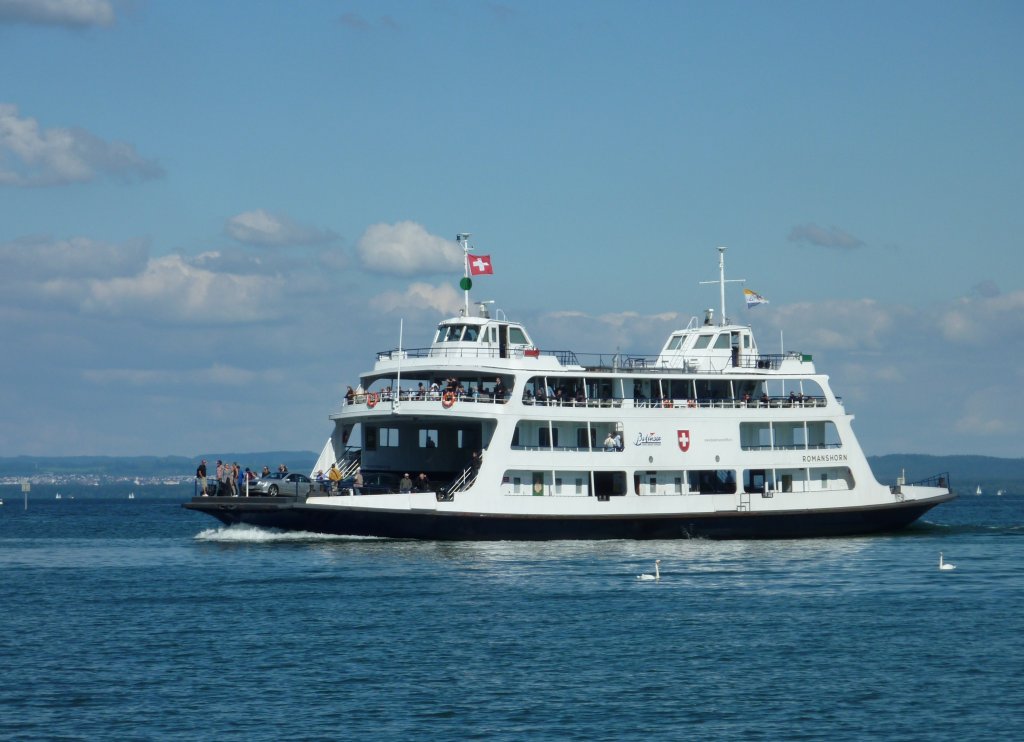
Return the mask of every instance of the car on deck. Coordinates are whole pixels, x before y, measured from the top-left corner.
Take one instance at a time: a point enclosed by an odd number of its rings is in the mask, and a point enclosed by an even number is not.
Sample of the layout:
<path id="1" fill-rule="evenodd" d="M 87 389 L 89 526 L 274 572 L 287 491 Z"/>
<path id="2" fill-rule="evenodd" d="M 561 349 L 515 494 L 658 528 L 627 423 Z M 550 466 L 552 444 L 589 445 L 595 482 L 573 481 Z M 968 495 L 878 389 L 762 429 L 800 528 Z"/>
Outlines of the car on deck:
<path id="1" fill-rule="evenodd" d="M 249 496 L 266 494 L 270 496 L 285 495 L 304 495 L 310 492 L 314 485 L 313 479 L 303 474 L 292 472 L 273 472 L 248 483 Z"/>

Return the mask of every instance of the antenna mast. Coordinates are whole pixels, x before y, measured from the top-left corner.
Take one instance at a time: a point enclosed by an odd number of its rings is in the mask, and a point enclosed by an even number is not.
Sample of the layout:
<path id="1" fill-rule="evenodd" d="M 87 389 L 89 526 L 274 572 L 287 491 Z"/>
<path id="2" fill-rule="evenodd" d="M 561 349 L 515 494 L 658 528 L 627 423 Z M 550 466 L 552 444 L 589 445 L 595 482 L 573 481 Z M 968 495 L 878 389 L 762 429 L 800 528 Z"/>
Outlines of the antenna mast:
<path id="1" fill-rule="evenodd" d="M 726 314 L 725 291 L 725 284 L 731 282 L 745 282 L 745 279 L 725 279 L 724 264 L 724 255 L 727 248 L 723 246 L 718 246 L 719 256 L 719 279 L 716 281 L 704 281 L 698 282 L 702 285 L 718 283 L 720 290 L 720 316 L 719 325 L 724 326 L 729 323 Z"/>

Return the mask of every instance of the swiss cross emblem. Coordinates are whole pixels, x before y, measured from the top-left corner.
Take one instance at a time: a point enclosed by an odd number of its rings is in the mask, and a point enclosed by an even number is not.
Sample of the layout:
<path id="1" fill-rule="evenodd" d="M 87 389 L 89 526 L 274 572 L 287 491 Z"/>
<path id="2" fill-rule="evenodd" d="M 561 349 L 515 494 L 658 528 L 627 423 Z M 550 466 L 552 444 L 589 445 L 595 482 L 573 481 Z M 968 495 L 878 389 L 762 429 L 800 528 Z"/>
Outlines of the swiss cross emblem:
<path id="1" fill-rule="evenodd" d="M 686 453 L 689 449 L 691 440 L 690 438 L 690 430 L 678 430 L 677 432 L 678 444 L 681 451 Z"/>

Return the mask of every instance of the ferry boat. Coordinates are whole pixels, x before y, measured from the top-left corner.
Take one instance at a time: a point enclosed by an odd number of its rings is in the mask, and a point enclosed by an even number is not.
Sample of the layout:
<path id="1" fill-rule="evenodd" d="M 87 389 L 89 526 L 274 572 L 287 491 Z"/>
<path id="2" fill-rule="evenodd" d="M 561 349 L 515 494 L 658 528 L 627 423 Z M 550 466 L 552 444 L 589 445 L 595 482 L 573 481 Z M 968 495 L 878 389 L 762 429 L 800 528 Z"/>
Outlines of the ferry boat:
<path id="1" fill-rule="evenodd" d="M 878 483 L 851 428 L 852 417 L 807 353 L 761 353 L 749 326 L 732 322 L 726 316 L 725 248 L 719 248 L 718 281 L 720 303 L 718 318 L 711 309 L 670 334 L 659 352 L 649 355 L 612 353 L 586 356 L 567 350 L 546 350 L 522 324 L 481 302 L 470 312 L 471 260 L 468 233 L 456 237 L 464 253 L 464 305 L 459 315 L 439 321 L 430 346 L 379 351 L 373 366 L 330 415 L 334 429 L 311 473 L 339 468 L 342 480 L 330 486 L 314 483 L 270 497 L 195 497 L 183 507 L 210 514 L 224 523 L 333 534 L 442 540 L 656 539 L 679 538 L 792 538 L 863 534 L 904 528 L 930 509 L 953 498 L 947 473 L 909 484 L 902 475 L 892 485 Z"/>

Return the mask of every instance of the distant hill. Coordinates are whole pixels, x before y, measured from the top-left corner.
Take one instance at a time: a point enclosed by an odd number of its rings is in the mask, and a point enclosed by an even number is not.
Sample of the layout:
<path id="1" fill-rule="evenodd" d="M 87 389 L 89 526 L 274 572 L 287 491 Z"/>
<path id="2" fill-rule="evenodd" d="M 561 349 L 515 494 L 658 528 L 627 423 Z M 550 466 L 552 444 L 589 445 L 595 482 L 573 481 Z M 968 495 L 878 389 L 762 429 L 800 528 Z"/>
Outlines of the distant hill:
<path id="1" fill-rule="evenodd" d="M 285 464 L 290 470 L 306 472 L 315 464 L 318 454 L 307 451 L 273 451 L 253 453 L 210 453 L 194 457 L 170 456 L 164 457 L 148 456 L 126 457 L 95 456 L 41 457 L 22 456 L 14 457 L 0 457 L 0 477 L 17 477 L 39 475 L 86 475 L 102 477 L 191 477 L 202 458 L 207 458 L 211 476 L 217 459 L 233 462 L 259 470 L 265 465 L 275 470 L 280 464 Z"/>
<path id="2" fill-rule="evenodd" d="M 917 454 L 891 454 L 867 458 L 876 478 L 885 483 L 892 482 L 905 468 L 907 481 L 912 482 L 939 473 L 948 472 L 953 489 L 962 493 L 979 485 L 986 489 L 1002 488 L 1019 490 L 1024 478 L 1024 458 L 1012 459 L 970 455 L 936 456 Z"/>

